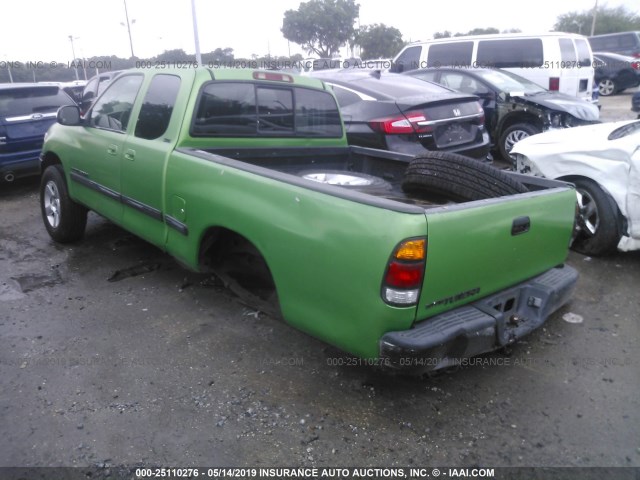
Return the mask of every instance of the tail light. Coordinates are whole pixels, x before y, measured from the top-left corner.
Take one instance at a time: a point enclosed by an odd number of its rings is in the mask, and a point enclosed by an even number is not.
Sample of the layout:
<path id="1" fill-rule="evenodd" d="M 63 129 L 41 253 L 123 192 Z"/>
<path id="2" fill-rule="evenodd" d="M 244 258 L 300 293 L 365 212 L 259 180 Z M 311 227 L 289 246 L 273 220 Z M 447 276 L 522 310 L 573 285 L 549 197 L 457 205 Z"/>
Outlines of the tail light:
<path id="1" fill-rule="evenodd" d="M 423 125 L 429 120 L 423 112 L 417 111 L 411 111 L 401 115 L 376 119 L 369 122 L 369 126 L 375 131 L 387 134 L 404 134 L 425 133 L 432 132 L 433 128 L 429 125 Z"/>
<path id="2" fill-rule="evenodd" d="M 640 70 L 640 61 L 635 61 L 631 63 L 631 67 L 635 70 Z"/>
<path id="3" fill-rule="evenodd" d="M 400 306 L 411 306 L 417 304 L 424 274 L 427 250 L 427 242 L 425 238 L 403 240 L 395 249 L 388 263 L 383 281 L 382 292 L 383 300 L 388 304 Z"/>
<path id="4" fill-rule="evenodd" d="M 549 80 L 549 90 L 552 91 L 559 91 L 560 83 L 560 78 L 558 77 L 550 77 Z"/>

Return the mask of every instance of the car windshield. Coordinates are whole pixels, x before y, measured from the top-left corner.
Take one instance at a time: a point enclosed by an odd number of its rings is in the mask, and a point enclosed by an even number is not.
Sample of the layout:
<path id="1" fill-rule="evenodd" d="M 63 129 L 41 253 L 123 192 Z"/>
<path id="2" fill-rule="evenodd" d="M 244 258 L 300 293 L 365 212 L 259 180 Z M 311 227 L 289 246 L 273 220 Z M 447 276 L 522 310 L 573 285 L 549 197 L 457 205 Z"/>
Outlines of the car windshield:
<path id="1" fill-rule="evenodd" d="M 60 106 L 65 105 L 74 104 L 70 97 L 56 87 L 34 87 L 32 88 L 19 88 L 4 90 L 0 90 L 0 116 L 5 117 L 9 117 L 42 113 L 55 112 Z"/>
<path id="2" fill-rule="evenodd" d="M 515 94 L 519 93 L 529 95 L 548 91 L 547 90 L 531 81 L 519 76 L 506 71 L 490 70 L 480 70 L 476 72 L 476 74 L 499 90 L 506 93 Z"/>

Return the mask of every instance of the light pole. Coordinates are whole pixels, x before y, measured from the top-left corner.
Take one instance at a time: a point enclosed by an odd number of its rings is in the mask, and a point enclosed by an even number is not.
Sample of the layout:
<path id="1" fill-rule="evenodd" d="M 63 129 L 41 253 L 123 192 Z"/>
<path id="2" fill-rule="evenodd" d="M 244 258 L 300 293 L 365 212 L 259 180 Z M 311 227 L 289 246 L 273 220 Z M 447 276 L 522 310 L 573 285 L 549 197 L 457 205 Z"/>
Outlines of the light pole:
<path id="1" fill-rule="evenodd" d="M 199 66 L 202 65 L 202 62 L 200 50 L 198 30 L 197 23 L 197 17 L 196 13 L 195 0 L 191 0 L 192 13 L 193 25 L 194 37 L 196 56 L 196 61 Z"/>
<path id="2" fill-rule="evenodd" d="M 131 52 L 131 57 L 135 57 L 132 42 L 132 38 L 130 26 L 132 23 L 136 23 L 134 18 L 131 22 L 129 20 L 127 7 L 126 2 L 126 0 L 123 0 L 124 4 L 126 23 L 127 30 L 128 32 L 129 40 Z M 125 24 L 121 21 L 121 25 L 125 26 Z"/>
<path id="3" fill-rule="evenodd" d="M 595 5 L 593 11 L 593 15 L 591 29 L 590 35 L 593 36 L 594 34 L 596 22 L 597 13 L 598 5 L 598 0 L 595 0 Z"/>
<path id="4" fill-rule="evenodd" d="M 74 70 L 75 72 L 76 80 L 79 80 L 79 77 L 76 62 L 76 58 L 73 40 L 74 36 L 70 35 L 68 37 L 71 43 L 71 45 L 73 57 Z"/>

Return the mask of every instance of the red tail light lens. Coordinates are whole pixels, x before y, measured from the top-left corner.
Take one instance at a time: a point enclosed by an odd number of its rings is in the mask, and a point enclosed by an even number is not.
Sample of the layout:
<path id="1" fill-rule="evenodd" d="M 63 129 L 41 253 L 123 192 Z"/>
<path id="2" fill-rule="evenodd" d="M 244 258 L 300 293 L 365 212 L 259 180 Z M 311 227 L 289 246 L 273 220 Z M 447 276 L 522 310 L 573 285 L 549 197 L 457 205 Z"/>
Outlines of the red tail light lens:
<path id="1" fill-rule="evenodd" d="M 640 61 L 635 61 L 631 63 L 632 68 L 635 70 L 640 70 Z"/>
<path id="2" fill-rule="evenodd" d="M 559 91 L 560 83 L 560 78 L 558 77 L 550 77 L 549 80 L 549 90 L 552 91 Z"/>
<path id="3" fill-rule="evenodd" d="M 421 123 L 425 123 L 429 121 L 424 113 L 419 111 L 412 111 L 401 115 L 376 119 L 369 122 L 370 127 L 376 131 L 387 134 L 405 134 L 424 133 L 432 131 L 432 127 L 428 125 L 421 125 Z"/>
<path id="4" fill-rule="evenodd" d="M 424 271 L 424 264 L 421 263 L 417 264 L 393 261 L 389 264 L 385 280 L 386 286 L 404 289 L 416 288 L 420 286 Z"/>

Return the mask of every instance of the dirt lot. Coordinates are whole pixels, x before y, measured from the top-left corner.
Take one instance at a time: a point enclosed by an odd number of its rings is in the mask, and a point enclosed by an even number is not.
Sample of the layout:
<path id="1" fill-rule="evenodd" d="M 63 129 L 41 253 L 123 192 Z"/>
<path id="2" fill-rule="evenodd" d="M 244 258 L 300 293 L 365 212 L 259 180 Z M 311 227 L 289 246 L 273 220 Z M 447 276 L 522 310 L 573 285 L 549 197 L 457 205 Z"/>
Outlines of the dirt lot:
<path id="1" fill-rule="evenodd" d="M 336 350 L 242 304 L 233 294 L 209 277 L 189 273 L 159 251 L 93 214 L 84 241 L 67 247 L 54 244 L 44 230 L 39 213 L 36 179 L 0 187 L 0 466 L 103 466 L 107 465 L 220 466 L 504 466 L 640 466 L 640 363 L 638 352 L 640 297 L 640 252 L 595 259 L 571 253 L 568 262 L 582 273 L 574 300 L 508 354 L 482 356 L 459 369 L 430 378 L 389 377 L 364 366 L 348 365 L 352 360 Z M 603 117 L 631 118 L 629 94 L 602 100 Z"/>

